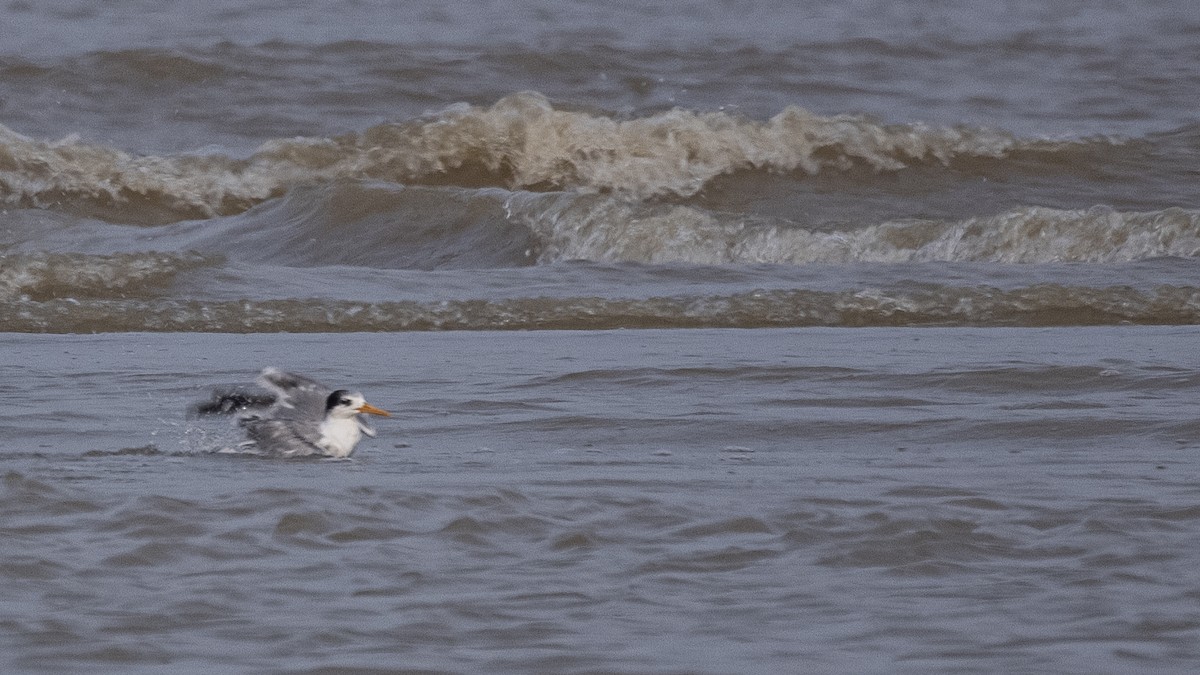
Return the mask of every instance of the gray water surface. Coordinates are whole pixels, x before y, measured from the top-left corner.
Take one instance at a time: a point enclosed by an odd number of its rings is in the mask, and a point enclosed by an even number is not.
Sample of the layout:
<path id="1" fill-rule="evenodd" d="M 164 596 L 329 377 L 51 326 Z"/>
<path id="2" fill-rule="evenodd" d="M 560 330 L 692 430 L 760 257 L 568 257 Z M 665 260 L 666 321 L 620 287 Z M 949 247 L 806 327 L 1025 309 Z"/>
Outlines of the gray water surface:
<path id="1" fill-rule="evenodd" d="M 655 331 L 416 334 L 4 336 L 0 514 L 0 637 L 4 669 L 19 672 L 355 672 L 1133 672 L 1189 672 L 1200 654 L 1200 567 L 1194 543 L 1200 514 L 1193 404 L 1199 381 L 1192 328 Z M 362 389 L 373 402 L 394 412 L 348 461 L 263 460 L 208 452 L 238 440 L 230 421 L 187 418 L 186 407 L 213 387 L 244 382 L 267 362 Z"/>

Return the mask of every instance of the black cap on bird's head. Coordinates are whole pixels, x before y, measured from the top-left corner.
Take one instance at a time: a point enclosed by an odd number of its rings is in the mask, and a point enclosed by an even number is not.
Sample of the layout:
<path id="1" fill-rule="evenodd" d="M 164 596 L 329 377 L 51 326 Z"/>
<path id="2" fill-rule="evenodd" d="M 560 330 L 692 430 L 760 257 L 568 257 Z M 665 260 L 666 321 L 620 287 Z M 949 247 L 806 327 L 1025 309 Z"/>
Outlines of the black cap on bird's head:
<path id="1" fill-rule="evenodd" d="M 325 409 L 327 414 L 337 408 L 345 408 L 353 414 L 373 414 L 383 416 L 390 416 L 389 412 L 367 404 L 361 394 L 351 392 L 347 390 L 336 390 L 327 397 Z"/>
<path id="2" fill-rule="evenodd" d="M 351 401 L 348 397 L 350 393 L 348 390 L 336 390 L 327 397 L 325 409 L 328 411 L 340 405 L 349 406 L 353 403 Z"/>

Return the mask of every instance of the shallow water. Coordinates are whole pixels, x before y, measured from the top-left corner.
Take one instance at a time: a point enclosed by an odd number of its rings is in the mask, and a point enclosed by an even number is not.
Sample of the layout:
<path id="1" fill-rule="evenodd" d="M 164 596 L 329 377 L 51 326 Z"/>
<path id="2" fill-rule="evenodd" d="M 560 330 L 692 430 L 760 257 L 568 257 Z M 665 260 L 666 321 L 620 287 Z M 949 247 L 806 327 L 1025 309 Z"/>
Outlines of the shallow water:
<path id="1" fill-rule="evenodd" d="M 1196 201 L 1200 26 L 1192 1 L 784 2 L 504 0 L 471 7 L 449 2 L 48 2 L 0 4 L 0 636 L 0 670 L 38 672 L 868 672 L 1191 672 L 1200 657 L 1194 344 L 1200 317 L 1200 202 Z M 396 415 L 347 462 L 279 462 L 212 453 L 240 440 L 230 420 L 187 416 L 210 389 L 245 383 L 270 364 L 357 389 Z"/>
<path id="2" fill-rule="evenodd" d="M 859 329 L 261 335 L 5 336 L 3 440 L 2 554 L 4 669 L 39 672 L 235 669 L 252 672 L 341 672 L 352 668 L 430 672 L 1129 672 L 1187 672 L 1199 656 L 1200 579 L 1194 539 L 1199 520 L 1193 400 L 1200 383 L 1193 328 Z M 187 419 L 184 410 L 212 387 L 241 383 L 265 358 L 283 366 L 358 383 L 371 401 L 395 412 L 349 461 L 276 461 L 209 453 L 237 439 L 229 420 Z"/>

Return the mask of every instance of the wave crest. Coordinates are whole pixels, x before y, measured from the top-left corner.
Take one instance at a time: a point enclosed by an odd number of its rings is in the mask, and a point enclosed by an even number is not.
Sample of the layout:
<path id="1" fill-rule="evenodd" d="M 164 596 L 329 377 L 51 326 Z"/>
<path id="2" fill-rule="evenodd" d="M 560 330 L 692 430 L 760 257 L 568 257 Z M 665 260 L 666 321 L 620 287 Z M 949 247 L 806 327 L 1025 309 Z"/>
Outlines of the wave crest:
<path id="1" fill-rule="evenodd" d="M 25 299 L 40 301 L 62 298 L 108 298 L 147 295 L 160 290 L 180 272 L 215 264 L 214 259 L 198 254 L 174 254 L 145 252 L 110 255 L 90 255 L 71 253 L 33 253 L 0 255 L 0 300 Z"/>
<path id="2" fill-rule="evenodd" d="M 382 302 L 374 303 L 322 300 L 197 301 L 191 300 L 103 300 L 0 303 L 0 319 L 8 330 L 26 332 L 115 332 L 134 331 L 251 333 L 256 332 L 346 332 L 476 330 L 591 330 L 625 328 L 710 328 L 918 326 L 1046 326 L 1195 324 L 1200 321 L 1200 287 L 1166 285 L 1144 290 L 1127 287 L 1099 288 L 1043 284 L 1011 289 L 982 286 L 960 287 L 931 284 L 908 284 L 897 287 L 823 291 L 799 289 L 633 299 L 591 297 Z"/>
<path id="3" fill-rule="evenodd" d="M 458 105 L 422 119 L 376 126 L 363 132 L 328 138 L 274 139 L 243 160 L 217 155 L 135 156 L 115 148 L 70 137 L 55 142 L 30 139 L 0 125 L 0 200 L 14 206 L 69 209 L 120 222 L 159 223 L 237 213 L 283 193 L 293 185 L 347 179 L 474 187 L 619 193 L 636 198 L 694 195 L 716 176 L 745 170 L 802 171 L 843 170 L 859 164 L 889 172 L 920 162 L 949 162 L 958 157 L 1000 157 L 1025 143 L 1003 132 L 980 129 L 941 129 L 918 125 L 882 125 L 860 117 L 817 115 L 793 106 L 762 122 L 723 112 L 699 112 L 677 109 L 646 117 L 623 120 L 604 115 L 555 108 L 543 95 L 528 92 L 510 95 L 487 107 Z"/>
<path id="4" fill-rule="evenodd" d="M 854 229 L 827 231 L 718 214 L 683 205 L 641 204 L 602 196 L 546 195 L 519 192 L 507 201 L 508 216 L 526 225 L 540 237 L 540 264 L 576 259 L 610 262 L 709 264 L 766 264 L 964 262 L 1026 263 L 1082 262 L 1101 263 L 1133 261 L 1156 257 L 1195 257 L 1200 254 L 1200 211 L 1173 208 L 1152 212 L 1119 212 L 1103 205 L 1084 210 L 1062 210 L 1038 207 L 1021 208 L 997 215 L 957 221 L 917 220 L 893 221 Z"/>
<path id="5" fill-rule="evenodd" d="M 508 96 L 488 108 L 461 106 L 448 109 L 432 121 L 372 129 L 361 138 L 377 152 L 375 166 L 404 165 L 398 180 L 472 165 L 485 172 L 503 175 L 510 188 L 552 188 L 618 192 L 637 198 L 694 195 L 716 176 L 742 170 L 759 169 L 816 173 L 825 168 L 847 169 L 859 162 L 880 170 L 899 170 L 912 163 L 934 160 L 945 163 L 960 155 L 1001 157 L 1019 143 L 1006 133 L 980 129 L 936 129 L 921 125 L 882 125 L 846 114 L 826 118 L 792 106 L 763 123 L 722 112 L 699 112 L 675 109 L 648 117 L 624 120 L 556 108 L 536 92 Z"/>

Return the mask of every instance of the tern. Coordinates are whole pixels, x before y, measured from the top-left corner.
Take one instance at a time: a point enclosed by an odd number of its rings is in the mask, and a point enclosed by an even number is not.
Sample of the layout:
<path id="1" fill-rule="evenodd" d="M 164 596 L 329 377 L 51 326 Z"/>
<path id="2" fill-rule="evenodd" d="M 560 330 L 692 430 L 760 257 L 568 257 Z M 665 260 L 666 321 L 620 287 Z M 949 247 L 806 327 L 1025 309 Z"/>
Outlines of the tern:
<path id="1" fill-rule="evenodd" d="M 264 369 L 255 382 L 273 393 L 272 397 L 216 392 L 212 401 L 197 407 L 199 413 L 224 413 L 247 409 L 255 405 L 269 405 L 268 409 L 258 412 L 246 412 L 237 422 L 246 432 L 247 440 L 239 444 L 239 449 L 280 457 L 324 456 L 342 459 L 351 455 L 363 434 L 375 438 L 375 433 L 360 416 L 368 414 L 390 417 L 390 413 L 367 403 L 362 394 L 343 389 L 334 390 L 308 377 L 269 367 Z"/>

